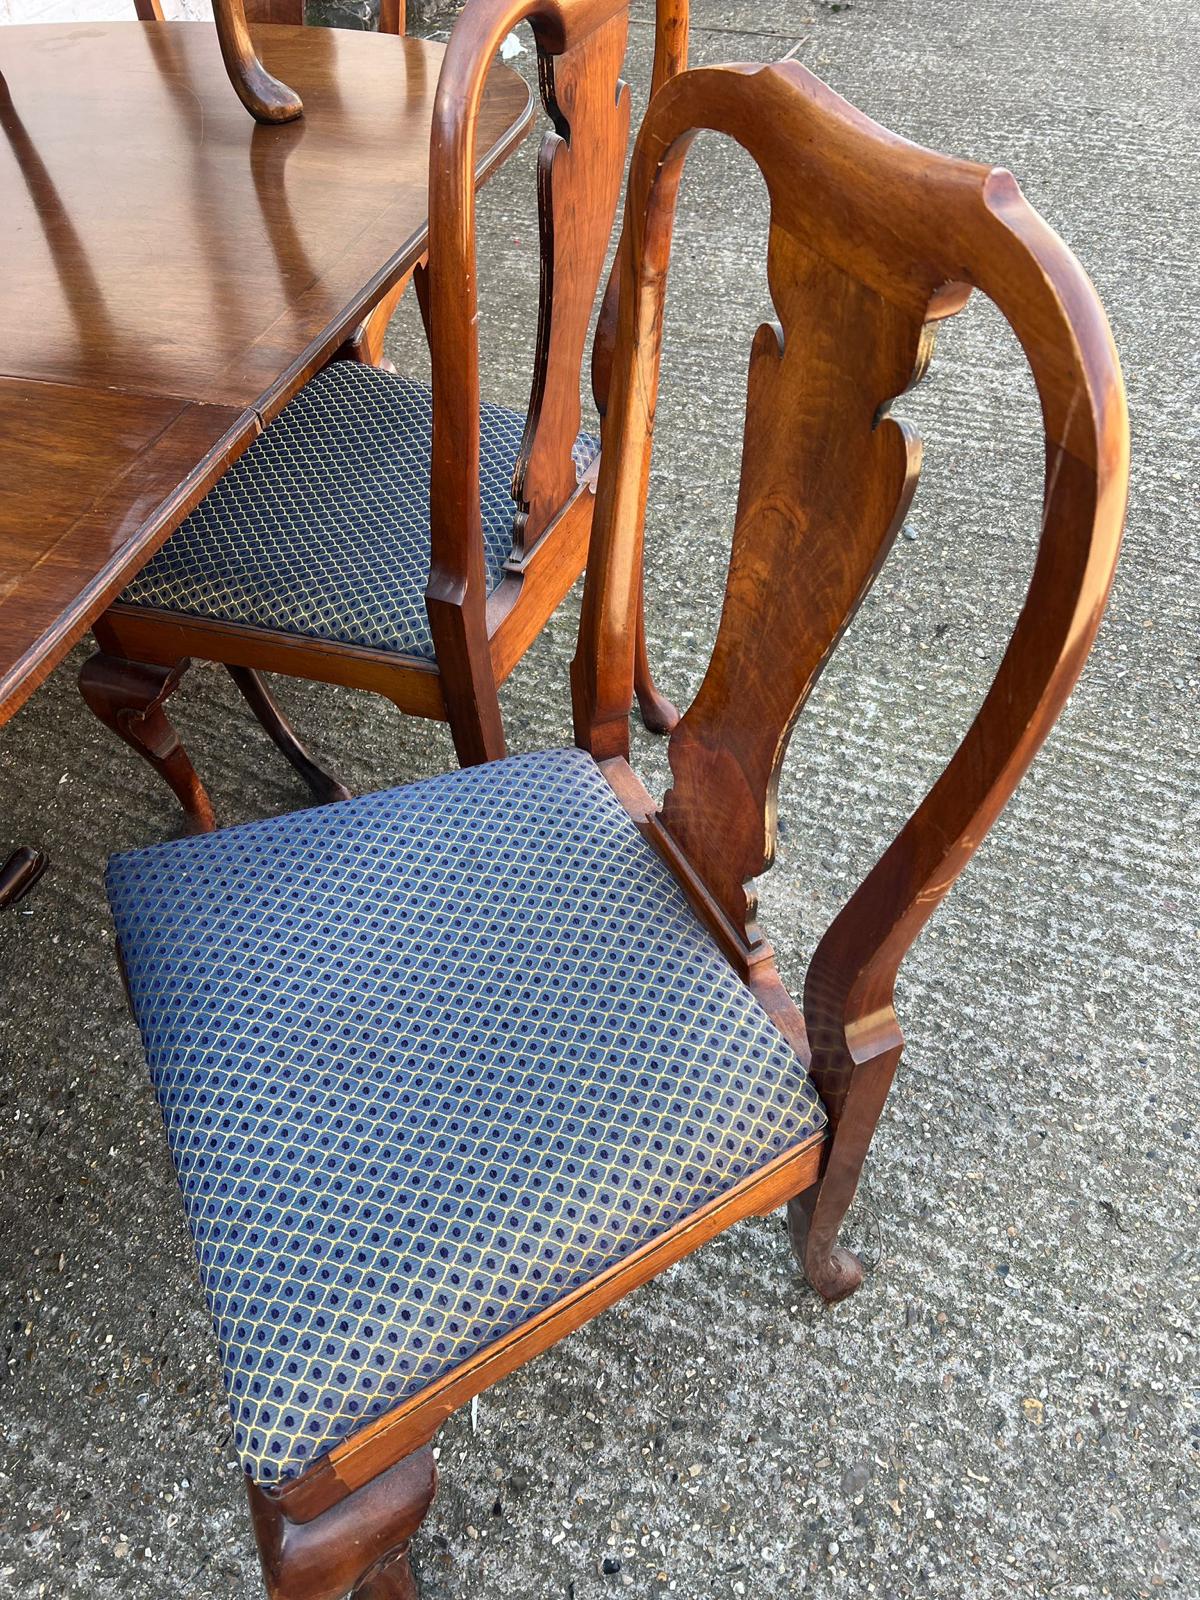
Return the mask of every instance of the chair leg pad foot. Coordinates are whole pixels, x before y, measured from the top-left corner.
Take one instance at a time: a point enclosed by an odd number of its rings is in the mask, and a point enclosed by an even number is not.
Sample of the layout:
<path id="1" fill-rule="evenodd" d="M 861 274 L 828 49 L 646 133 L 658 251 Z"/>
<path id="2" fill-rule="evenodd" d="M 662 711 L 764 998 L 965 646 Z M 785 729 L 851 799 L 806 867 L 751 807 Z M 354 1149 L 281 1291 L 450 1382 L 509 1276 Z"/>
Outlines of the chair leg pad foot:
<path id="1" fill-rule="evenodd" d="M 417 1600 L 418 1591 L 409 1564 L 410 1543 L 430 1507 L 436 1491 L 437 1473 L 431 1449 L 426 1445 L 303 1522 L 292 1520 L 278 1495 L 247 1480 L 247 1487 L 269 1600 L 377 1600 Z"/>
<path id="2" fill-rule="evenodd" d="M 640 689 L 637 697 L 642 721 L 644 726 L 649 732 L 660 735 L 668 735 L 673 731 L 679 720 L 679 713 L 673 704 L 658 692 L 649 693 Z"/>
<path id="3" fill-rule="evenodd" d="M 806 1197 L 798 1197 L 789 1202 L 787 1210 L 787 1223 L 791 1247 L 796 1260 L 811 1286 L 826 1303 L 833 1304 L 846 1298 L 857 1290 L 863 1281 L 864 1271 L 860 1258 L 847 1248 L 835 1242 L 822 1246 L 812 1231 Z"/>

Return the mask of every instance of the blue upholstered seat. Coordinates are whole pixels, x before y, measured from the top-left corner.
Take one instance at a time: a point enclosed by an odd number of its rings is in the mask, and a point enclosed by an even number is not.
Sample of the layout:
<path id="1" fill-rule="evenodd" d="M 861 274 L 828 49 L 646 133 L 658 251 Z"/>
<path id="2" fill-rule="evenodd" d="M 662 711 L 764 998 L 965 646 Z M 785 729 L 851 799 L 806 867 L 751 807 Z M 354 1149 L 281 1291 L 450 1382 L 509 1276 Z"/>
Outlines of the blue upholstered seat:
<path id="1" fill-rule="evenodd" d="M 509 759 L 357 799 L 116 857 L 107 880 L 122 954 L 223 1355 L 240 1457 L 259 1482 L 286 1480 L 330 1446 L 826 1125 L 824 1112 L 803 1066 L 729 967 L 587 754 L 571 749 Z"/>
<path id="2" fill-rule="evenodd" d="M 430 562 L 429 504 L 432 416 L 430 390 L 414 381 L 354 362 L 338 360 L 318 372 L 236 462 L 119 598 L 123 603 L 430 659 L 434 654 L 425 602 Z M 511 551 L 514 511 L 511 481 L 526 419 L 496 404 L 481 406 L 481 503 L 488 591 L 498 586 Z M 597 441 L 582 433 L 573 454 L 582 472 L 597 453 Z"/>

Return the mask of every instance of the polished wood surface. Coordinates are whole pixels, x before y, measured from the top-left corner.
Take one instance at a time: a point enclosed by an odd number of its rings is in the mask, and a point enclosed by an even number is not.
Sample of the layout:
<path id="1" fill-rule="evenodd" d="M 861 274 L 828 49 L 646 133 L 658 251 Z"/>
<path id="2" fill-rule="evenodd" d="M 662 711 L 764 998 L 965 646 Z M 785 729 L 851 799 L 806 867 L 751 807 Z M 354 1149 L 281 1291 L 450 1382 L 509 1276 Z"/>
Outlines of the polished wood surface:
<path id="1" fill-rule="evenodd" d="M 245 107 L 257 121 L 271 124 L 293 120 L 303 114 L 303 105 L 297 93 L 265 71 L 250 33 L 249 23 L 266 22 L 302 25 L 304 21 L 303 0 L 237 0 L 213 0 L 213 19 L 217 40 L 231 84 Z M 161 0 L 135 0 L 135 13 L 140 21 L 165 21 Z"/>
<path id="2" fill-rule="evenodd" d="M 900 961 L 1005 804 L 1058 715 L 1080 670 L 1104 610 L 1120 542 L 1128 482 L 1128 426 L 1121 374 L 1104 313 L 1082 269 L 1003 171 L 934 155 L 881 130 L 794 62 L 773 67 L 709 69 L 679 76 L 657 96 L 634 153 L 625 226 L 617 351 L 574 683 L 577 740 L 601 759 L 627 759 L 645 504 L 661 346 L 665 283 L 676 192 L 693 131 L 713 128 L 742 144 L 764 173 L 770 198 L 769 281 L 780 323 L 760 327 L 751 352 L 741 482 L 724 603 L 713 654 L 698 693 L 669 740 L 673 785 L 646 828 L 737 968 L 804 1055 L 831 1117 L 832 1143 L 820 1188 L 790 1206 L 792 1238 L 810 1279 L 828 1300 L 852 1291 L 862 1268 L 836 1241 L 903 1046 L 892 998 Z M 788 1000 L 757 917 L 753 881 L 773 860 L 778 775 L 798 713 L 883 561 L 915 486 L 921 451 L 913 431 L 887 415 L 892 402 L 927 367 L 934 323 L 960 308 L 974 287 L 994 301 L 1022 343 L 1042 401 L 1046 451 L 1043 522 L 1030 590 L 990 692 L 944 772 L 819 943 L 805 981 L 803 1014 Z"/>
<path id="3" fill-rule="evenodd" d="M 364 320 L 366 312 L 424 256 L 427 232 L 429 135 L 443 46 L 411 39 L 335 30 L 265 26 L 257 31 L 264 59 L 305 97 L 306 116 L 279 128 L 255 125 L 232 97 L 207 24 L 132 22 L 81 27 L 24 27 L 7 30 L 0 94 L 0 207 L 5 219 L 5 271 L 0 277 L 0 720 L 8 717 L 259 429 Z M 518 141 L 532 112 L 528 88 L 516 74 L 497 66 L 489 75 L 479 112 L 477 176 L 490 171 Z"/>
<path id="4" fill-rule="evenodd" d="M 8 718 L 148 555 L 193 506 L 258 429 L 253 412 L 113 389 L 0 377 L 0 723 Z"/>
<path id="5" fill-rule="evenodd" d="M 244 107 L 258 122 L 269 125 L 289 122 L 303 116 L 304 106 L 298 93 L 268 71 L 260 59 L 250 32 L 242 0 L 213 0 L 213 19 L 218 42 L 229 80 Z"/>
<path id="6" fill-rule="evenodd" d="M 401 279 L 374 308 L 351 339 L 359 358 L 377 367 L 384 359 L 384 339 L 390 319 L 405 289 L 406 280 Z M 304 0 L 245 0 L 245 21 L 254 26 L 260 22 L 279 22 L 287 27 L 304 27 Z M 379 33 L 384 34 L 402 34 L 405 29 L 405 9 L 399 0 L 382 0 L 379 9 Z M 161 0 L 134 0 L 134 9 L 142 22 L 166 22 Z M 291 117 L 264 115 L 258 122 L 290 122 Z M 219 9 L 214 16 L 223 43 L 228 34 L 221 34 L 222 18 Z M 277 104 L 285 104 L 292 91 L 279 86 L 283 97 Z M 261 63 L 254 55 L 254 70 L 262 71 Z M 226 67 L 230 62 L 222 42 L 222 53 L 226 55 Z M 253 77 L 247 76 L 246 85 L 253 83 Z M 245 105 L 246 94 L 238 90 Z"/>

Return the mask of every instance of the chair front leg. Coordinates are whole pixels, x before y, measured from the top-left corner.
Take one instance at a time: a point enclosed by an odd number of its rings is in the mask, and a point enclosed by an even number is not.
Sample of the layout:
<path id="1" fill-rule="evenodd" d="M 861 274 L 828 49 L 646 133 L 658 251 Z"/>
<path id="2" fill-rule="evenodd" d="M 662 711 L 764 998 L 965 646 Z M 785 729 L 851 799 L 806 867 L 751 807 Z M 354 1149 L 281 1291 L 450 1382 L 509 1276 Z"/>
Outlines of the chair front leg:
<path id="1" fill-rule="evenodd" d="M 139 662 L 98 651 L 83 664 L 78 681 L 81 695 L 94 714 L 151 765 L 168 784 L 182 804 L 191 833 L 212 832 L 216 825 L 211 802 L 163 706 L 192 664 L 187 657 L 170 666 Z"/>
<path id="2" fill-rule="evenodd" d="M 410 1544 L 437 1494 L 437 1471 L 431 1447 L 424 1446 L 306 1522 L 289 1519 L 280 1497 L 247 1481 L 251 1510 L 269 1600 L 341 1600 L 349 1594 L 355 1600 L 417 1600 L 418 1593 L 409 1562 Z"/>

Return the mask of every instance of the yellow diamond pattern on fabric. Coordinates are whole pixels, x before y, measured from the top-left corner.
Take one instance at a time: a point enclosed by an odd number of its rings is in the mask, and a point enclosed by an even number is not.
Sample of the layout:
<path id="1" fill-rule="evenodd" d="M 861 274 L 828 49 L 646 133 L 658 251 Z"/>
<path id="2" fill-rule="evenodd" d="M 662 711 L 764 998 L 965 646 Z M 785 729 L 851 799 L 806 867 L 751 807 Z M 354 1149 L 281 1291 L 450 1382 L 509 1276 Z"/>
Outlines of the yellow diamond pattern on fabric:
<path id="1" fill-rule="evenodd" d="M 587 754 L 570 749 L 517 757 L 342 803 L 154 847 L 112 860 L 107 881 L 122 955 L 224 1360 L 238 1453 L 258 1482 L 285 1481 L 332 1445 L 825 1126 L 825 1113 L 800 1062 L 730 968 Z"/>
<path id="2" fill-rule="evenodd" d="M 123 603 L 430 659 L 434 653 L 425 601 L 430 566 L 429 497 L 432 424 L 431 392 L 418 382 L 351 361 L 335 361 L 316 374 L 243 454 L 120 596 Z M 504 407 L 481 405 L 480 490 L 488 592 L 499 584 L 512 547 L 515 508 L 510 486 L 526 418 Z M 598 453 L 597 441 L 581 433 L 572 454 L 581 474 Z"/>

